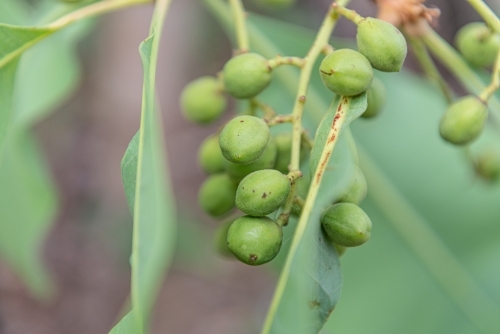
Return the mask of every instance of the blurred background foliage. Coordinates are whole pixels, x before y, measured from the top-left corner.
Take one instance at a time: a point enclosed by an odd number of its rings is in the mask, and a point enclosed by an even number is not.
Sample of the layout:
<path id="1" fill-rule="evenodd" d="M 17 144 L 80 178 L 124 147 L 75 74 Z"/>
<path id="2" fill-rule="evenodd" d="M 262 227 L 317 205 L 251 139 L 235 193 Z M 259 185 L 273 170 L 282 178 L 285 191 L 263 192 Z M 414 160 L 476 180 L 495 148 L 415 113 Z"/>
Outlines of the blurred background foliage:
<path id="1" fill-rule="evenodd" d="M 9 144 L 2 154 L 10 156 L 0 162 L 0 333 L 105 333 L 113 326 L 128 295 L 131 221 L 120 178 L 120 161 L 130 140 L 138 128 L 141 102 L 142 71 L 137 46 L 148 34 L 151 6 L 130 9 L 59 32 L 25 54 L 19 65 L 14 98 L 16 132 L 5 141 Z M 453 291 L 480 313 L 485 322 L 495 323 L 491 312 L 500 305 L 500 258 L 500 187 L 479 181 L 463 154 L 440 139 L 437 128 L 446 103 L 435 87 L 415 73 L 419 68 L 410 54 L 403 74 L 380 75 L 388 90 L 388 104 L 382 116 L 372 120 L 358 120 L 350 127 L 360 151 L 360 162 L 369 182 L 368 199 L 362 204 L 374 223 L 372 239 L 362 248 L 350 250 L 341 259 L 344 285 L 340 302 L 323 332 L 327 333 L 478 333 L 485 332 L 464 315 L 463 307 L 453 299 Z M 162 108 L 173 186 L 180 214 L 176 260 L 160 292 L 153 321 L 152 333 L 258 333 L 270 300 L 277 275 L 273 264 L 255 268 L 217 258 L 211 244 L 211 235 L 216 223 L 201 213 L 196 204 L 197 190 L 204 177 L 195 162 L 199 142 L 223 124 L 225 119 L 204 129 L 188 123 L 179 113 L 178 96 L 185 83 L 202 75 L 216 73 L 232 53 L 228 38 L 198 0 L 174 1 L 167 20 L 161 48 L 157 91 Z M 251 21 L 286 54 L 303 55 L 312 41 L 312 29 L 317 28 L 330 1 L 299 1 L 296 7 L 280 12 L 266 12 L 248 2 L 249 9 L 286 21 L 286 25 L 256 17 Z M 55 4 L 53 0 L 28 1 L 0 0 L 0 22 L 19 24 L 38 23 Z M 450 42 L 459 26 L 478 18 L 465 1 L 427 1 L 443 10 L 437 31 Z M 484 294 L 471 298 L 451 274 L 455 267 L 432 267 L 424 260 L 435 254 L 435 241 L 448 250 Z M 279 110 L 290 110 L 292 100 L 276 81 L 262 97 Z M 414 222 L 414 216 L 398 220 L 402 202 L 413 206 L 419 223 L 423 222 L 433 239 L 404 226 Z M 490 129 L 471 149 L 498 148 L 499 134 Z M 342 19 L 335 33 L 342 45 L 355 35 L 354 25 Z M 357 0 L 350 6 L 364 15 L 376 14 L 372 1 Z M 312 132 L 325 110 L 307 110 L 307 128 Z M 315 76 L 313 86 L 325 107 L 332 97 Z M 49 276 L 55 292 L 46 303 L 35 300 L 28 290 L 46 296 Z M 447 76 L 460 95 L 465 91 Z M 449 282 L 436 279 L 436 270 L 442 274 Z"/>

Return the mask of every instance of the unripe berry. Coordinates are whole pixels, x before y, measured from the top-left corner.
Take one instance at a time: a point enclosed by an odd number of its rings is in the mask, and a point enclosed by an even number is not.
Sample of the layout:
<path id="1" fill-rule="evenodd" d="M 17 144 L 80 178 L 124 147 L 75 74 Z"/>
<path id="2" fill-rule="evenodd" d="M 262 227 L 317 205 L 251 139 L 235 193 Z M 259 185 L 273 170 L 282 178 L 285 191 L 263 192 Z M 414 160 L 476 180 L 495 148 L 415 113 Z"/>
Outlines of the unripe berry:
<path id="1" fill-rule="evenodd" d="M 227 160 L 224 161 L 224 166 L 226 171 L 231 177 L 234 181 L 239 182 L 245 177 L 251 173 L 259 170 L 266 169 L 271 169 L 275 164 L 277 153 L 277 147 L 276 142 L 273 136 L 271 136 L 263 154 L 255 161 L 249 164 L 244 165 L 238 164 L 233 163 Z"/>
<path id="2" fill-rule="evenodd" d="M 224 85 L 227 92 L 234 97 L 240 99 L 248 99 L 256 96 L 257 95 L 268 86 L 272 78 L 272 70 L 268 65 L 268 60 L 256 53 L 245 53 L 234 57 L 227 62 L 223 69 L 223 73 Z"/>
<path id="3" fill-rule="evenodd" d="M 209 174 L 219 173 L 224 171 L 224 162 L 225 160 L 222 154 L 219 144 L 219 135 L 211 135 L 205 139 L 202 143 L 198 152 L 198 161 L 203 171 Z"/>
<path id="4" fill-rule="evenodd" d="M 356 205 L 351 203 L 340 203 L 332 206 L 324 213 L 321 219 L 321 223 L 326 234 L 332 242 L 338 245 L 346 247 L 354 247 L 362 244 L 369 240 L 371 233 L 372 223 L 370 219 L 363 210 Z"/>
<path id="5" fill-rule="evenodd" d="M 228 247 L 233 254 L 241 261 L 249 265 L 260 265 L 268 262 L 275 258 L 281 248 L 282 240 L 282 231 L 281 227 L 268 217 L 261 217 L 243 216 L 234 221 L 228 231 L 227 242 Z"/>
<path id="6" fill-rule="evenodd" d="M 495 151 L 487 151 L 482 153 L 475 159 L 474 163 L 474 167 L 477 174 L 480 177 L 484 180 L 490 182 L 494 182 L 500 179 L 500 155 Z"/>
<path id="7" fill-rule="evenodd" d="M 367 91 L 367 108 L 361 117 L 365 118 L 369 118 L 377 116 L 382 110 L 385 104 L 386 100 L 386 92 L 384 84 L 375 76 L 372 84 Z"/>
<path id="8" fill-rule="evenodd" d="M 371 84 L 374 76 L 372 67 L 366 57 L 356 51 L 349 49 L 341 49 L 333 52 L 324 58 L 320 66 L 320 72 L 321 78 L 326 87 L 338 95 L 347 96 L 354 96 L 366 91 Z"/>
<path id="9" fill-rule="evenodd" d="M 186 118 L 194 122 L 202 124 L 210 123 L 220 117 L 226 108 L 226 99 L 216 78 L 208 76 L 204 76 L 189 83 L 182 92 L 180 100 L 182 110 Z"/>
<path id="10" fill-rule="evenodd" d="M 235 198 L 237 186 L 233 180 L 226 174 L 215 174 L 210 176 L 209 176 L 203 184 L 199 192 L 198 201 L 201 208 L 208 214 L 216 217 L 225 214 L 235 207 Z"/>
<path id="11" fill-rule="evenodd" d="M 219 136 L 220 147 L 223 155 L 226 159 L 234 163 L 241 164 L 248 164 L 253 162 L 261 156 L 265 149 L 270 137 L 270 133 L 268 125 L 262 119 L 252 116 L 245 116 L 236 117 L 226 124 Z"/>
<path id="12" fill-rule="evenodd" d="M 235 219 L 231 219 L 224 222 L 217 227 L 213 235 L 213 246 L 217 253 L 223 256 L 232 258 L 233 256 L 232 252 L 229 249 L 227 245 L 227 239 L 228 231 L 231 225 Z"/>
<path id="13" fill-rule="evenodd" d="M 493 64 L 500 49 L 500 36 L 492 31 L 485 23 L 479 22 L 473 22 L 475 23 L 470 23 L 462 27 L 458 32 L 456 38 L 456 44 L 458 49 L 467 61 L 471 64 L 478 67 L 489 67 Z"/>
<path id="14" fill-rule="evenodd" d="M 386 72 L 399 72 L 405 60 L 407 52 L 407 46 L 405 38 L 399 30 L 393 25 L 385 21 L 369 17 L 364 19 L 358 24 L 357 37 L 358 50 L 369 60 L 373 68 Z"/>
<path id="15" fill-rule="evenodd" d="M 440 125 L 440 133 L 443 139 L 451 143 L 458 145 L 463 145 L 469 143 L 478 137 L 481 133 L 485 122 L 487 118 L 487 105 L 476 96 L 468 96 L 458 100 L 450 106 L 442 118 Z"/>
<path id="16" fill-rule="evenodd" d="M 236 194 L 236 205 L 238 209 L 247 214 L 253 216 L 264 216 L 277 210 L 285 202 L 290 190 L 290 180 L 287 176 L 276 170 L 271 169 L 267 169 L 254 172 L 245 177 L 239 184 Z"/>
<path id="17" fill-rule="evenodd" d="M 348 191 L 339 198 L 338 202 L 352 203 L 358 205 L 364 200 L 367 194 L 367 183 L 363 173 L 357 165 L 355 168 L 354 179 Z"/>

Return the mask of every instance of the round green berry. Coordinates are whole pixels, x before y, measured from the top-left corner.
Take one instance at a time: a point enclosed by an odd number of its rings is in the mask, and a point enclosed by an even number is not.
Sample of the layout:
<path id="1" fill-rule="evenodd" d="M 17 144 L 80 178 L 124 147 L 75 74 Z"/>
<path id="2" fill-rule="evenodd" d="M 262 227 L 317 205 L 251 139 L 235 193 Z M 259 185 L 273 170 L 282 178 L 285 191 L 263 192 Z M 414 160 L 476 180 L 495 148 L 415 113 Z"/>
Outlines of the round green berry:
<path id="1" fill-rule="evenodd" d="M 227 245 L 227 237 L 229 229 L 231 225 L 235 219 L 231 219 L 224 222 L 217 227 L 213 235 L 213 246 L 217 253 L 223 256 L 232 258 L 233 256 L 232 252 L 229 249 Z"/>
<path id="2" fill-rule="evenodd" d="M 211 135 L 203 141 L 198 152 L 198 161 L 203 171 L 209 174 L 219 173 L 224 171 L 224 162 L 225 160 L 222 154 L 219 144 L 219 135 Z"/>
<path id="3" fill-rule="evenodd" d="M 494 182 L 500 179 L 500 155 L 498 152 L 491 150 L 493 151 L 487 151 L 483 152 L 475 158 L 474 165 L 475 170 L 477 175 L 486 181 L 490 182 Z"/>
<path id="4" fill-rule="evenodd" d="M 237 188 L 237 184 L 226 174 L 216 174 L 209 176 L 203 184 L 199 192 L 198 201 L 201 208 L 208 214 L 216 217 L 228 213 L 235 205 L 235 197 Z"/>
<path id="5" fill-rule="evenodd" d="M 326 87 L 338 95 L 347 96 L 354 96 L 366 91 L 372 82 L 374 74 L 372 67 L 366 57 L 356 51 L 349 49 L 341 49 L 333 52 L 323 59 L 320 66 L 320 72 L 321 78 Z"/>
<path id="6" fill-rule="evenodd" d="M 384 84 L 375 76 L 372 84 L 367 91 L 367 108 L 361 117 L 366 118 L 371 118 L 377 116 L 382 110 L 385 104 L 386 100 L 386 92 Z"/>
<path id="7" fill-rule="evenodd" d="M 260 265 L 268 262 L 275 258 L 281 248 L 282 240 L 282 231 L 281 227 L 268 217 L 260 217 L 244 216 L 235 220 L 229 229 L 227 237 L 227 244 L 230 251 L 241 261 L 250 265 Z"/>
<path id="8" fill-rule="evenodd" d="M 234 97 L 240 99 L 248 99 L 256 96 L 257 95 L 268 86 L 272 78 L 272 71 L 268 64 L 268 60 L 256 53 L 245 53 L 234 57 L 227 62 L 223 69 L 223 73 L 224 85 L 227 92 Z"/>
<path id="9" fill-rule="evenodd" d="M 355 168 L 354 177 L 353 181 L 348 191 L 339 198 L 338 202 L 342 202 L 351 203 L 358 205 L 364 200 L 367 194 L 367 183 L 363 173 L 357 165 Z"/>
<path id="10" fill-rule="evenodd" d="M 290 180 L 287 176 L 276 170 L 271 169 L 267 169 L 254 172 L 245 177 L 239 184 L 236 194 L 236 205 L 238 209 L 247 214 L 253 216 L 264 216 L 277 210 L 285 202 L 290 190 Z"/>
<path id="11" fill-rule="evenodd" d="M 478 137 L 481 133 L 487 118 L 487 107 L 485 103 L 476 96 L 467 96 L 457 101 L 450 106 L 442 118 L 441 121 L 439 130 L 442 138 L 451 143 L 458 145 L 464 145 L 469 143 Z"/>
<path id="12" fill-rule="evenodd" d="M 370 219 L 363 210 L 356 205 L 351 203 L 340 203 L 332 206 L 326 210 L 321 219 L 321 223 L 326 234 L 333 243 L 345 247 L 354 247 L 363 244 L 369 240 L 371 233 L 372 223 Z"/>
<path id="13" fill-rule="evenodd" d="M 485 23 L 479 22 L 473 22 L 475 23 L 470 23 L 462 27 L 458 32 L 456 36 L 456 44 L 458 49 L 467 61 L 471 64 L 478 67 L 489 67 L 493 64 L 500 49 L 500 36 L 492 31 Z"/>
<path id="14" fill-rule="evenodd" d="M 369 60 L 373 68 L 386 72 L 399 72 L 401 69 L 407 54 L 407 46 L 405 38 L 399 30 L 392 24 L 382 20 L 369 17 L 364 19 L 358 24 L 357 37 L 358 50 Z"/>
<path id="15" fill-rule="evenodd" d="M 249 164 L 257 160 L 264 152 L 270 137 L 270 133 L 268 125 L 262 119 L 252 116 L 237 116 L 225 125 L 219 137 L 220 147 L 223 155 L 226 159 L 234 163 L 241 164 Z"/>
<path id="16" fill-rule="evenodd" d="M 208 76 L 204 76 L 189 83 L 182 92 L 180 100 L 182 110 L 186 118 L 196 123 L 205 124 L 209 123 L 219 118 L 226 108 L 226 99 L 216 78 Z"/>
<path id="17" fill-rule="evenodd" d="M 276 142 L 273 136 L 271 136 L 263 154 L 255 161 L 249 164 L 244 165 L 238 164 L 233 163 L 227 160 L 224 161 L 224 166 L 227 173 L 232 177 L 234 181 L 239 182 L 245 177 L 251 173 L 259 170 L 266 169 L 271 169 L 275 164 L 277 153 L 277 147 Z"/>

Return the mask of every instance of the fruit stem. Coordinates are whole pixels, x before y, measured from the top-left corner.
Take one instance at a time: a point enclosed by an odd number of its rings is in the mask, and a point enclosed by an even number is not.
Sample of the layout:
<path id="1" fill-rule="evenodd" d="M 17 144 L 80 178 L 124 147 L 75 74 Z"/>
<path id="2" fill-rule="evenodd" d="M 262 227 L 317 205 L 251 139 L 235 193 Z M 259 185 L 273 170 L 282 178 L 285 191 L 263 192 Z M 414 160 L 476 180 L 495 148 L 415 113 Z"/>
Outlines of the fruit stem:
<path id="1" fill-rule="evenodd" d="M 335 49 L 332 45 L 328 44 L 327 44 L 321 49 L 321 53 L 326 56 L 335 51 Z"/>
<path id="2" fill-rule="evenodd" d="M 500 20 L 498 17 L 491 9 L 483 0 L 467 0 L 472 7 L 481 15 L 486 22 L 496 33 L 500 34 Z"/>
<path id="3" fill-rule="evenodd" d="M 279 66 L 284 65 L 292 65 L 296 66 L 300 68 L 304 65 L 304 59 L 299 57 L 284 57 L 278 54 L 275 58 L 268 60 L 268 65 L 270 69 L 273 69 Z"/>
<path id="4" fill-rule="evenodd" d="M 336 13 L 337 13 L 345 17 L 350 20 L 357 25 L 363 20 L 364 20 L 364 17 L 360 16 L 356 11 L 348 9 L 345 7 L 337 3 L 335 3 L 332 5 Z"/>
<path id="5" fill-rule="evenodd" d="M 453 95 L 451 89 L 438 70 L 432 58 L 431 58 L 425 45 L 420 39 L 408 36 L 406 37 L 417 59 L 428 78 L 436 83 L 441 89 L 448 103 L 451 104 L 453 101 Z"/>
<path id="6" fill-rule="evenodd" d="M 303 173 L 299 170 L 294 170 L 290 172 L 289 173 L 287 176 L 290 180 L 292 183 L 296 181 L 299 178 L 303 176 Z"/>
<path id="7" fill-rule="evenodd" d="M 238 54 L 245 53 L 249 51 L 249 40 L 248 33 L 245 20 L 246 14 L 241 0 L 229 0 L 233 18 L 235 27 L 238 48 L 237 52 Z"/>
<path id="8" fill-rule="evenodd" d="M 498 89 L 500 86 L 500 52 L 499 52 L 493 69 L 492 74 L 491 84 L 481 93 L 479 97 L 485 104 Z"/>
<path id="9" fill-rule="evenodd" d="M 265 118 L 264 117 L 264 121 L 266 121 L 269 127 L 285 123 L 293 123 L 293 115 L 289 114 L 287 115 L 278 115 L 269 119 Z"/>

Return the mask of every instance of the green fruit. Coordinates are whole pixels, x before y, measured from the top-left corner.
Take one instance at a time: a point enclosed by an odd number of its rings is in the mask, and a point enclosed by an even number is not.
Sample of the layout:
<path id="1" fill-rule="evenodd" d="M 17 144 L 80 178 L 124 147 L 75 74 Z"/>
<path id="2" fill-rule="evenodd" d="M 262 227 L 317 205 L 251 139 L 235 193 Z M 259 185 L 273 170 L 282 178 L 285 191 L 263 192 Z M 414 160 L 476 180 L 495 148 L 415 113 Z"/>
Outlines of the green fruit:
<path id="1" fill-rule="evenodd" d="M 277 147 L 276 142 L 273 136 L 271 136 L 264 152 L 257 160 L 251 163 L 246 165 L 237 164 L 224 160 L 224 166 L 226 171 L 231 177 L 234 181 L 239 183 L 242 179 L 251 173 L 260 170 L 267 169 L 271 169 L 275 164 L 277 153 Z"/>
<path id="2" fill-rule="evenodd" d="M 203 171 L 209 174 L 219 173 L 224 171 L 224 162 L 225 160 L 222 154 L 219 144 L 219 135 L 211 135 L 205 139 L 202 143 L 198 152 L 198 161 Z"/>
<path id="3" fill-rule="evenodd" d="M 386 100 L 386 92 L 384 84 L 378 78 L 374 77 L 372 84 L 367 91 L 367 108 L 361 117 L 366 118 L 370 118 L 378 115 L 382 110 L 385 104 Z"/>
<path id="4" fill-rule="evenodd" d="M 223 256 L 232 258 L 233 256 L 232 252 L 229 249 L 227 245 L 227 239 L 228 231 L 231 225 L 235 219 L 231 219 L 224 222 L 217 227 L 213 235 L 213 246 L 217 253 Z"/>
<path id="5" fill-rule="evenodd" d="M 493 32 L 491 30 L 485 23 L 479 22 L 473 22 L 475 23 L 470 23 L 462 27 L 458 32 L 456 36 L 456 44 L 458 49 L 467 61 L 471 64 L 478 67 L 488 67 L 492 66 L 500 49 L 500 35 Z"/>
<path id="6" fill-rule="evenodd" d="M 351 203 L 340 203 L 332 206 L 326 210 L 321 219 L 321 223 L 326 234 L 335 244 L 345 247 L 354 247 L 363 244 L 369 240 L 371 233 L 372 223 L 370 219 L 363 210 L 356 205 Z"/>
<path id="7" fill-rule="evenodd" d="M 467 96 L 457 101 L 450 106 L 442 118 L 440 125 L 440 133 L 443 139 L 451 143 L 458 145 L 463 145 L 469 143 L 478 137 L 481 133 L 485 122 L 487 118 L 487 107 L 485 103 L 475 96 Z"/>
<path id="8" fill-rule="evenodd" d="M 268 8 L 275 8 L 279 9 L 289 7 L 295 4 L 296 0 L 256 0 L 256 3 L 261 6 Z"/>
<path id="9" fill-rule="evenodd" d="M 364 200 L 367 194 L 367 183 L 363 173 L 357 165 L 355 168 L 354 179 L 348 191 L 339 198 L 338 202 L 352 203 L 358 205 Z"/>
<path id="10" fill-rule="evenodd" d="M 208 76 L 204 76 L 189 83 L 182 92 L 180 100 L 182 110 L 186 118 L 194 122 L 202 124 L 209 123 L 219 118 L 226 108 L 226 100 L 216 78 Z"/>
<path id="11" fill-rule="evenodd" d="M 282 241 L 282 231 L 281 227 L 268 217 L 261 217 L 243 216 L 234 221 L 228 231 L 227 242 L 228 247 L 233 254 L 241 261 L 250 265 L 260 265 L 271 261 L 278 253 L 281 247 Z"/>
<path id="12" fill-rule="evenodd" d="M 486 151 L 481 154 L 475 159 L 474 164 L 475 170 L 478 176 L 486 181 L 490 182 L 494 182 L 500 179 L 500 155 L 495 151 Z"/>
<path id="13" fill-rule="evenodd" d="M 262 119 L 252 116 L 238 116 L 233 119 L 225 126 L 220 134 L 219 139 L 220 146 L 223 156 L 228 160 L 234 163 L 241 164 L 249 164 L 255 161 L 263 154 L 270 137 L 270 133 L 268 125 Z"/>
<path id="14" fill-rule="evenodd" d="M 370 62 L 373 68 L 386 72 L 399 72 L 405 60 L 407 52 L 407 46 L 405 38 L 399 30 L 393 25 L 385 21 L 369 17 L 364 19 L 358 24 L 357 37 L 357 41 L 359 52 L 363 54 Z"/>
<path id="15" fill-rule="evenodd" d="M 201 208 L 207 213 L 216 217 L 225 214 L 235 207 L 235 198 L 237 186 L 233 180 L 226 174 L 215 174 L 210 176 L 209 176 L 203 184 L 199 192 L 198 201 Z"/>
<path id="16" fill-rule="evenodd" d="M 234 97 L 240 99 L 248 99 L 256 96 L 257 95 L 268 86 L 272 78 L 272 71 L 268 64 L 268 60 L 256 53 L 243 53 L 229 60 L 224 67 L 223 70 L 224 85 L 227 92 Z"/>
<path id="17" fill-rule="evenodd" d="M 247 214 L 253 216 L 265 216 L 277 210 L 285 202 L 290 190 L 290 180 L 287 176 L 276 170 L 271 169 L 267 169 L 254 172 L 245 177 L 239 184 L 236 195 L 236 205 L 238 209 Z"/>
<path id="18" fill-rule="evenodd" d="M 321 78 L 326 87 L 338 95 L 347 96 L 351 96 L 358 95 L 367 90 L 371 84 L 374 76 L 372 67 L 366 57 L 356 51 L 349 49 L 341 49 L 333 52 L 324 58 L 320 66 L 320 72 Z"/>

